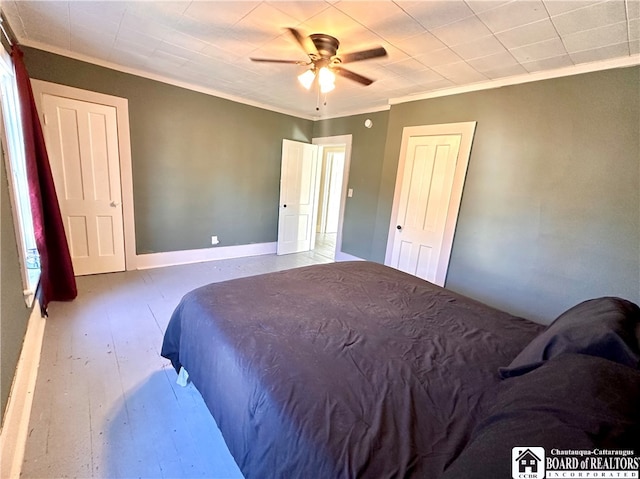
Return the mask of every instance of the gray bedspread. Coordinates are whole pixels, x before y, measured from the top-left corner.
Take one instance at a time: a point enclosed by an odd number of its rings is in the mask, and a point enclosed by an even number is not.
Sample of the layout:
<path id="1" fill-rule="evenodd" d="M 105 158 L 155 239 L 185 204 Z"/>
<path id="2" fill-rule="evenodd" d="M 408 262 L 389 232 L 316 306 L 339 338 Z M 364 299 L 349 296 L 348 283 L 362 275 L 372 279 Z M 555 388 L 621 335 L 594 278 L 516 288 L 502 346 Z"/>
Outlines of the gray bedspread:
<path id="1" fill-rule="evenodd" d="M 501 312 L 386 266 L 367 262 L 347 262 L 313 266 L 206 285 L 187 294 L 176 309 L 166 331 L 162 353 L 177 369 L 184 366 L 214 417 L 229 448 L 246 478 L 437 478 L 463 448 L 480 413 L 492 402 L 499 379 L 498 367 L 507 365 L 543 327 Z"/>

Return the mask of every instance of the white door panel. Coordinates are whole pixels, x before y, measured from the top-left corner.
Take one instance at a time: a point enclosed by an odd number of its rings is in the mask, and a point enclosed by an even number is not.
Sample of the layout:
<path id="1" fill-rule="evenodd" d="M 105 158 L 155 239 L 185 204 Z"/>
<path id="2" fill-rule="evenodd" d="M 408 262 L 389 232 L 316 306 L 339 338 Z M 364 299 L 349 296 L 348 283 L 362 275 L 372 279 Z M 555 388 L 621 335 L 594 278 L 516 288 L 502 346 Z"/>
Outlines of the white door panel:
<path id="1" fill-rule="evenodd" d="M 45 137 L 75 273 L 81 275 L 119 271 L 125 270 L 124 239 L 116 108 L 98 104 L 45 94 L 42 98 Z"/>
<path id="2" fill-rule="evenodd" d="M 386 264 L 437 284 L 444 285 L 455 226 L 471 143 L 468 132 L 452 134 L 430 134 L 430 127 L 408 127 L 404 131 L 398 174 Z"/>
<path id="3" fill-rule="evenodd" d="M 278 255 L 307 251 L 313 247 L 317 211 L 316 206 L 318 187 L 317 183 L 318 177 L 318 146 L 289 140 L 283 140 L 281 171 L 280 198 L 277 251 Z"/>

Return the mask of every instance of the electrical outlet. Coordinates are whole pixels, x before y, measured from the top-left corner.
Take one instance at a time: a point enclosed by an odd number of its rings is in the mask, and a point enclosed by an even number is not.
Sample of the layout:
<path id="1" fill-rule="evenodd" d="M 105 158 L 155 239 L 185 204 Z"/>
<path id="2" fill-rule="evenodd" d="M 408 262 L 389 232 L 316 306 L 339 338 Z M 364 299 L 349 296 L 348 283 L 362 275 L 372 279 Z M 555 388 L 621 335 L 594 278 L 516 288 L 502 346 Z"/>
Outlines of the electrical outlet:
<path id="1" fill-rule="evenodd" d="M 216 245 L 219 244 L 219 241 L 217 236 L 211 236 L 211 243 L 212 245 Z"/>

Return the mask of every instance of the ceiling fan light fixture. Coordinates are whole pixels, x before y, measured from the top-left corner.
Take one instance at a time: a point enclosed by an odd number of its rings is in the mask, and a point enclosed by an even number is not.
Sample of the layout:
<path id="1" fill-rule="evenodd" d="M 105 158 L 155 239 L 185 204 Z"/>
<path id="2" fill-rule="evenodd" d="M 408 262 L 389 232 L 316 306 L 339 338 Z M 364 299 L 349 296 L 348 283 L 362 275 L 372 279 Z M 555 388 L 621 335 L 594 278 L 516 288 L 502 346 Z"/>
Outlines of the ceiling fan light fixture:
<path id="1" fill-rule="evenodd" d="M 318 76 L 320 87 L 322 93 L 327 93 L 331 91 L 335 88 L 335 75 L 330 69 L 326 67 L 322 67 L 319 71 Z"/>
<path id="2" fill-rule="evenodd" d="M 313 69 L 309 69 L 305 71 L 305 72 L 298 76 L 298 78 L 299 82 L 303 85 L 305 89 L 309 90 L 311 87 L 315 78 L 315 72 Z"/>

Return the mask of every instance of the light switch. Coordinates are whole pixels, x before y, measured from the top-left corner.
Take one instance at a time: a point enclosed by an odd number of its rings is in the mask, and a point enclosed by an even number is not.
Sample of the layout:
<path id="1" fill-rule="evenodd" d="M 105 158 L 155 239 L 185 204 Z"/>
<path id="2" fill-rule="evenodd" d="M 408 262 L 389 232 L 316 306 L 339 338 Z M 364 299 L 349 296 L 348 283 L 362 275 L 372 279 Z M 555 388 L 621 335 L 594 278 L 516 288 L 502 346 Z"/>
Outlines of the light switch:
<path id="1" fill-rule="evenodd" d="M 353 195 L 353 190 L 354 189 L 350 188 L 348 190 L 348 197 L 352 197 Z"/>

